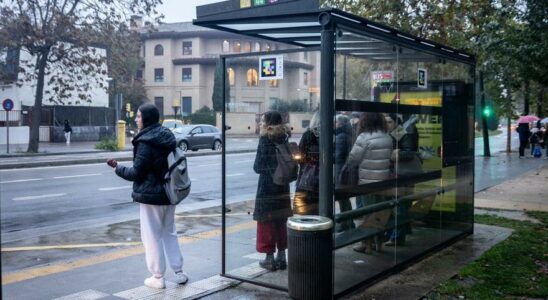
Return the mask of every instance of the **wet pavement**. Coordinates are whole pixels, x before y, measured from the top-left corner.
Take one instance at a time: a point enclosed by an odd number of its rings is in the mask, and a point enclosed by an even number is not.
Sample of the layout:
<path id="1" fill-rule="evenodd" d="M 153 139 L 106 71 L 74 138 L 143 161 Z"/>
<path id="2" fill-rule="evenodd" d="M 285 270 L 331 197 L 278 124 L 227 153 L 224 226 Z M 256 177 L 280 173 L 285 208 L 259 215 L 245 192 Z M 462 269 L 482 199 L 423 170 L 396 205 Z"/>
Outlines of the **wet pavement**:
<path id="1" fill-rule="evenodd" d="M 76 228 L 61 233 L 40 235 L 32 238 L 2 244 L 2 299 L 50 299 L 61 297 L 68 299 L 83 299 L 83 293 L 94 294 L 90 299 L 176 299 L 201 297 L 208 299 L 289 299 L 286 293 L 224 279 L 219 279 L 221 253 L 220 206 L 205 208 L 194 206 L 184 211 L 178 211 L 178 218 L 186 221 L 178 223 L 177 228 L 186 262 L 186 270 L 191 276 L 191 282 L 184 288 L 171 285 L 163 292 L 150 291 L 142 286 L 142 280 L 147 273 L 139 234 L 139 224 L 137 220 L 133 220 L 84 228 Z M 480 256 L 483 252 L 510 235 L 510 231 L 506 229 L 475 224 L 475 234 L 393 276 L 386 279 L 366 289 L 361 289 L 345 298 L 352 299 L 418 299 L 438 283 L 454 275 L 461 267 Z M 489 208 L 500 208 L 499 193 L 511 198 L 521 191 L 520 198 L 527 203 L 530 192 L 540 195 L 542 200 L 547 201 L 544 192 L 537 188 L 545 186 L 536 184 L 525 189 L 514 186 L 523 178 L 534 176 L 538 172 L 542 177 L 548 165 L 548 160 L 534 159 L 518 159 L 516 153 L 508 155 L 500 153 L 490 158 L 476 157 L 476 190 L 482 198 L 491 200 Z M 254 223 L 248 225 L 253 203 L 242 202 L 231 205 L 230 221 L 227 225 L 235 233 L 252 230 Z M 478 213 L 500 214 L 506 217 L 526 219 L 522 212 L 499 212 L 491 210 L 478 210 Z M 85 145 L 74 147 L 74 155 L 83 150 Z M 503 189 L 507 184 L 513 182 L 513 188 Z M 241 272 L 257 272 L 252 267 Z M 97 152 L 91 155 L 113 155 L 109 153 L 101 154 Z M 241 257 L 238 261 L 244 261 L 249 258 Z M 117 152 L 122 156 L 127 156 L 125 152 Z M 167 280 L 173 276 L 168 271 Z M 257 261 L 249 261 L 255 267 Z"/>

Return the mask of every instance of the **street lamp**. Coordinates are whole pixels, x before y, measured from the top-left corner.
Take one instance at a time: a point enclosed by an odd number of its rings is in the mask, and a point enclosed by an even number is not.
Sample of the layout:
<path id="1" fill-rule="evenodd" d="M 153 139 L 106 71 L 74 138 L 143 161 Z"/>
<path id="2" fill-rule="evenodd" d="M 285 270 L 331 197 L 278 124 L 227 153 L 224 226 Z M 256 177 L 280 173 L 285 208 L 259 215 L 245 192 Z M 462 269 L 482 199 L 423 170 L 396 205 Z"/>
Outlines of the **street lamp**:
<path id="1" fill-rule="evenodd" d="M 174 98 L 172 102 L 172 106 L 174 111 L 175 117 L 176 120 L 178 115 L 178 110 L 180 107 L 181 106 L 181 102 L 180 98 Z"/>

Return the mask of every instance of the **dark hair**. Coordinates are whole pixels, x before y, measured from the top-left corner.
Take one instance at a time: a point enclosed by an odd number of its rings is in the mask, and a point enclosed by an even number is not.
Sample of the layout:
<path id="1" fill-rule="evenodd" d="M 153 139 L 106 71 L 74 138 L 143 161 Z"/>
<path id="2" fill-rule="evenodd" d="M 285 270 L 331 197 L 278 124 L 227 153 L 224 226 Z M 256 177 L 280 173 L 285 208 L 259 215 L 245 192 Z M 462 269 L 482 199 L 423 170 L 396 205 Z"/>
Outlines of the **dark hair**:
<path id="1" fill-rule="evenodd" d="M 143 129 L 151 125 L 156 124 L 159 122 L 159 112 L 157 108 L 154 104 L 150 103 L 146 103 L 141 105 L 138 109 L 141 113 L 141 117 L 143 125 Z"/>
<path id="2" fill-rule="evenodd" d="M 402 123 L 401 117 L 400 119 L 397 114 L 393 113 L 388 113 L 390 114 L 386 114 L 386 116 L 392 119 L 396 125 L 401 125 Z"/>
<path id="3" fill-rule="evenodd" d="M 387 129 L 386 122 L 384 116 L 380 113 L 369 112 L 365 112 L 361 114 L 359 122 L 359 133 L 366 132 L 372 133 L 376 131 L 380 131 L 386 133 Z"/>
<path id="4" fill-rule="evenodd" d="M 277 125 L 283 124 L 282 123 L 282 117 L 280 113 L 276 111 L 268 111 L 263 114 L 266 126 Z"/>

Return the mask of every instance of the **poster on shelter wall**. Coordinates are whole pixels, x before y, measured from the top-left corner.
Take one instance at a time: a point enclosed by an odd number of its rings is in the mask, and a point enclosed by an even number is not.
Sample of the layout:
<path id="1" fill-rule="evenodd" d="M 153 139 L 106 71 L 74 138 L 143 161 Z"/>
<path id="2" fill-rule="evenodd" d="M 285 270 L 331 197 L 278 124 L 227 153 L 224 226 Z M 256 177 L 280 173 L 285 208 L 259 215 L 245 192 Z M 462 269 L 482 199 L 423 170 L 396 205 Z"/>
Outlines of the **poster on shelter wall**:
<path id="1" fill-rule="evenodd" d="M 386 70 L 382 70 L 384 71 L 372 71 L 371 74 L 371 99 L 374 99 L 375 92 L 375 88 L 381 86 L 381 85 L 386 88 L 381 92 L 386 92 L 390 90 L 392 88 L 391 83 L 395 82 L 394 81 L 394 71 Z"/>
<path id="2" fill-rule="evenodd" d="M 260 57 L 259 62 L 259 80 L 283 79 L 283 55 L 278 55 L 276 56 L 266 56 Z"/>
<path id="3" fill-rule="evenodd" d="M 417 72 L 418 78 L 418 87 L 426 89 L 428 86 L 428 76 L 427 69 L 419 68 L 418 69 L 418 74 Z"/>

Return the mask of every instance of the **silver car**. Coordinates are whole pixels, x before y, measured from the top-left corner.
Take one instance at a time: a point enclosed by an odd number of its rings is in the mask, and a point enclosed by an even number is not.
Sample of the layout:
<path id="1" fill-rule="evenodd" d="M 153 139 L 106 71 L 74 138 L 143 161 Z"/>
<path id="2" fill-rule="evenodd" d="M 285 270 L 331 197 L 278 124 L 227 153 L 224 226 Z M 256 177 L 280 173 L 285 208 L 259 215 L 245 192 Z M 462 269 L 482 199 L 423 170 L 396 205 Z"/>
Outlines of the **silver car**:
<path id="1" fill-rule="evenodd" d="M 216 127 L 205 124 L 197 124 L 195 125 L 185 125 L 182 127 L 174 129 L 173 132 L 176 138 L 177 143 L 177 147 L 181 148 L 184 151 L 190 150 L 195 151 L 199 149 L 203 149 L 222 150 L 222 143 L 221 132 Z"/>

